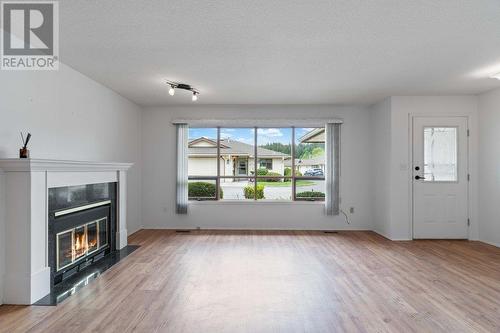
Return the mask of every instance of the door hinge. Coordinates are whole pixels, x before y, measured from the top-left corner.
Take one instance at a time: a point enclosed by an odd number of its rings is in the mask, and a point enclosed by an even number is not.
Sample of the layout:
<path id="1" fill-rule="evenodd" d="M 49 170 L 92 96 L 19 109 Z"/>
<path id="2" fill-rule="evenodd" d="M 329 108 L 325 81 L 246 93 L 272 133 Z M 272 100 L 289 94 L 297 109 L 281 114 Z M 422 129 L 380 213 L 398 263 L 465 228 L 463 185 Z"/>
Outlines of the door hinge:
<path id="1" fill-rule="evenodd" d="M 470 131 L 471 130 L 467 129 L 467 134 L 468 138 L 470 135 Z"/>
<path id="2" fill-rule="evenodd" d="M 468 218 L 467 221 L 467 226 L 470 226 L 470 218 Z"/>
<path id="3" fill-rule="evenodd" d="M 467 180 L 470 181 L 470 174 L 467 174 Z"/>

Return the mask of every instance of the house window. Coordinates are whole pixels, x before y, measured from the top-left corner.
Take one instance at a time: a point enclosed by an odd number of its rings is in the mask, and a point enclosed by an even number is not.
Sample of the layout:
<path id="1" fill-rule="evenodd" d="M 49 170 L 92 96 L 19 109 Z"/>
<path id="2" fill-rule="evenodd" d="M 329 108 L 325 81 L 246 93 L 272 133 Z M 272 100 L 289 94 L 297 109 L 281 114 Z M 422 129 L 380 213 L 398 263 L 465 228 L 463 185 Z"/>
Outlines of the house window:
<path id="1" fill-rule="evenodd" d="M 189 128 L 188 157 L 188 175 L 189 183 L 188 194 L 189 200 L 240 200 L 245 201 L 258 200 L 279 201 L 318 200 L 323 201 L 325 197 L 325 128 L 297 128 L 293 127 L 281 128 L 224 128 Z"/>
<path id="2" fill-rule="evenodd" d="M 264 168 L 268 170 L 272 170 L 273 168 L 272 159 L 259 159 L 259 168 Z"/>

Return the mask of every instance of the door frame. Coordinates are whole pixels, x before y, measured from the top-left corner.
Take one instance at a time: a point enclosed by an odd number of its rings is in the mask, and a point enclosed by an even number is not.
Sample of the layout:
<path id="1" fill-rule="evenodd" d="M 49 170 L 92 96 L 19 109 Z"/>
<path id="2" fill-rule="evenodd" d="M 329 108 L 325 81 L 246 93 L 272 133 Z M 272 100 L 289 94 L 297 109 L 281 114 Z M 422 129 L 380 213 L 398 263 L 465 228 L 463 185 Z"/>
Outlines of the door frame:
<path id="1" fill-rule="evenodd" d="M 249 161 L 248 157 L 242 157 L 238 156 L 236 159 L 236 165 L 235 172 L 234 176 L 238 176 L 242 177 L 244 176 L 248 176 L 248 171 Z M 244 161 L 246 165 L 245 168 L 246 172 L 245 174 L 241 174 L 239 173 L 240 169 L 240 161 Z"/>
<path id="2" fill-rule="evenodd" d="M 467 126 L 466 132 L 467 139 L 467 143 L 465 151 L 467 155 L 466 172 L 468 176 L 466 187 L 467 213 L 468 222 L 467 229 L 467 240 L 471 240 L 471 201 L 470 194 L 471 172 L 470 168 L 471 162 L 471 147 L 470 124 L 471 120 L 469 115 L 444 114 L 434 114 L 430 115 L 417 113 L 409 113 L 409 161 L 408 170 L 409 192 L 409 197 L 411 229 L 410 232 L 412 241 L 414 238 L 414 183 L 413 174 L 414 162 L 413 158 L 414 130 L 414 122 L 415 118 L 465 118 Z"/>

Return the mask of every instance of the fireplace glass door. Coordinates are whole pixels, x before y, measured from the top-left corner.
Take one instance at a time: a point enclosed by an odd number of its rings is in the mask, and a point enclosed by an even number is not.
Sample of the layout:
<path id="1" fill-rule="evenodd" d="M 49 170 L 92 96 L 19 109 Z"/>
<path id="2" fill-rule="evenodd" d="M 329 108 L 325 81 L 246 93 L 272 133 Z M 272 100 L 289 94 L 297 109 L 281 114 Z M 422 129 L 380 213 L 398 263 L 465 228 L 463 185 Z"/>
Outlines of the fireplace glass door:
<path id="1" fill-rule="evenodd" d="M 57 235 L 57 265 L 58 269 L 65 267 L 69 265 L 73 262 L 73 251 L 72 253 L 73 245 L 73 230 L 68 230 Z"/>
<path id="2" fill-rule="evenodd" d="M 87 247 L 86 226 L 81 226 L 76 228 L 75 227 L 74 236 L 74 260 L 78 260 L 78 259 L 86 254 L 88 246 Z"/>
<path id="3" fill-rule="evenodd" d="M 56 261 L 57 267 L 57 271 L 69 266 L 76 262 L 97 251 L 108 246 L 108 228 L 107 217 L 99 220 L 93 221 L 76 227 L 59 233 L 56 236 L 56 250 L 57 256 Z"/>
<path id="4" fill-rule="evenodd" d="M 95 222 L 89 223 L 87 226 L 87 234 L 88 254 L 92 253 L 98 249 L 98 225 L 96 220 Z"/>

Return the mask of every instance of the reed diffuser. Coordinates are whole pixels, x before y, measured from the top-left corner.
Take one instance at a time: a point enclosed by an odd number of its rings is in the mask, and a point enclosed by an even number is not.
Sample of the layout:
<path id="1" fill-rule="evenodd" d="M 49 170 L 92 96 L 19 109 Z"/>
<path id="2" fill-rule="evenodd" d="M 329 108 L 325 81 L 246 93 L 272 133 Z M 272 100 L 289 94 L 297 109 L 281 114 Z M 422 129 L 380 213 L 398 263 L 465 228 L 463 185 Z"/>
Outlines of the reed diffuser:
<path id="1" fill-rule="evenodd" d="M 29 151 L 27 148 L 27 146 L 30 140 L 31 136 L 30 132 L 29 134 L 28 132 L 26 138 L 24 138 L 24 136 L 22 132 L 20 133 L 21 135 L 22 143 L 23 145 L 19 152 L 19 157 L 22 158 L 29 158 Z"/>

